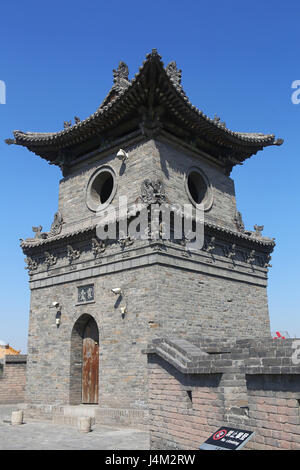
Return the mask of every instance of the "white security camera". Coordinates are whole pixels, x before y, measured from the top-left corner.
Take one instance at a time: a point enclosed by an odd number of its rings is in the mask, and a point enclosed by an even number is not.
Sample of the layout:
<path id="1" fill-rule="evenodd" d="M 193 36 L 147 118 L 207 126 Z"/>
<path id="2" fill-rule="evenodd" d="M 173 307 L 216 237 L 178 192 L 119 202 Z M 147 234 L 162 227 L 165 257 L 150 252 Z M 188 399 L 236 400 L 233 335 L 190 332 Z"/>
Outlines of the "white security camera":
<path id="1" fill-rule="evenodd" d="M 59 306 L 59 302 L 56 301 L 52 303 L 53 308 L 54 307 L 58 307 Z"/>
<path id="2" fill-rule="evenodd" d="M 114 288 L 110 290 L 116 295 L 118 295 L 122 293 L 122 292 L 121 288 Z"/>
<path id="3" fill-rule="evenodd" d="M 117 153 L 117 157 L 123 161 L 124 163 L 128 158 L 128 154 L 122 149 L 120 149 Z"/>

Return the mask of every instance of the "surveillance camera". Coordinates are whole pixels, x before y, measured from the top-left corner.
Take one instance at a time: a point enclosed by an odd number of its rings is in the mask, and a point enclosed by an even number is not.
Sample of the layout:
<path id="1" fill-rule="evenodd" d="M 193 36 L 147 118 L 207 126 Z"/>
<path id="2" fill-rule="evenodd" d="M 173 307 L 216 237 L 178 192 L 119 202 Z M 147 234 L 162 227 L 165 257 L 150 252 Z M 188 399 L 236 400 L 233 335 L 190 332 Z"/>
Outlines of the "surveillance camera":
<path id="1" fill-rule="evenodd" d="M 116 295 L 118 295 L 122 293 L 122 292 L 121 288 L 114 288 L 110 290 Z"/>
<path id="2" fill-rule="evenodd" d="M 117 153 L 118 158 L 120 158 L 123 162 L 128 158 L 128 154 L 122 149 L 120 149 Z"/>
<path id="3" fill-rule="evenodd" d="M 58 307 L 59 306 L 59 302 L 53 302 L 52 305 L 54 307 Z"/>

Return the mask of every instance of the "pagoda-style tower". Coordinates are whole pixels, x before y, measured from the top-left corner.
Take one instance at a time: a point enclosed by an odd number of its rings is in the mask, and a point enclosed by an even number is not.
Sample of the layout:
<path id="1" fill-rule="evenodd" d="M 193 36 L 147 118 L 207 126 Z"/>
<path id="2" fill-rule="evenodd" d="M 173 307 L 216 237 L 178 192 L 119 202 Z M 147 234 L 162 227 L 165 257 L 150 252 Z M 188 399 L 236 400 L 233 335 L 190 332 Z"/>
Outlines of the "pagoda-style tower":
<path id="1" fill-rule="evenodd" d="M 244 338 L 270 336 L 267 295 L 267 274 L 274 240 L 262 236 L 262 227 L 256 226 L 254 231 L 246 230 L 236 206 L 234 184 L 229 175 L 235 165 L 240 164 L 266 146 L 282 144 L 271 135 L 230 131 L 217 117 L 211 119 L 191 104 L 181 86 L 181 72 L 173 61 L 166 68 L 154 49 L 148 56 L 136 76 L 129 81 L 127 65 L 122 62 L 114 73 L 114 83 L 106 98 L 94 114 L 82 121 L 65 122 L 63 130 L 53 133 L 14 132 L 14 140 L 7 141 L 24 147 L 62 169 L 63 177 L 60 183 L 58 209 L 49 232 L 43 232 L 41 227 L 36 227 L 34 238 L 22 241 L 21 246 L 26 256 L 31 292 L 26 399 L 30 404 L 98 404 L 97 415 L 103 422 L 118 416 L 127 416 L 129 421 L 142 422 L 147 411 L 147 357 L 141 352 L 153 337 L 192 336 L 219 338 L 234 337 Z M 164 201 L 173 204 L 204 204 L 204 246 L 198 250 L 189 252 L 184 239 L 137 239 L 130 236 L 123 238 L 118 232 L 115 240 L 100 240 L 97 235 L 97 227 L 107 208 L 118 203 L 120 196 L 127 197 L 129 207 L 138 201 L 147 208 L 153 202 L 159 207 Z"/>

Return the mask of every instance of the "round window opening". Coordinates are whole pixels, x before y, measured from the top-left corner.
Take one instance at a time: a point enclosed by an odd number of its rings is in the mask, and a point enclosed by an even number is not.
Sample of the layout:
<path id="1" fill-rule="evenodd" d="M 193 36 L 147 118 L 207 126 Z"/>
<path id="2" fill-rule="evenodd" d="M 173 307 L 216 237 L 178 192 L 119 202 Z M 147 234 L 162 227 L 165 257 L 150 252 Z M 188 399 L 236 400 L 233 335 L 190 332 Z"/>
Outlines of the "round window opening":
<path id="1" fill-rule="evenodd" d="M 213 201 L 213 196 L 211 187 L 209 182 L 207 178 L 199 169 L 195 168 L 191 168 L 188 173 L 186 179 L 186 189 L 189 197 L 193 204 L 197 204 L 204 203 L 204 210 L 206 211 L 210 209 L 212 205 Z"/>
<path id="2" fill-rule="evenodd" d="M 110 203 L 114 196 L 116 189 L 114 173 L 110 169 L 104 168 L 106 169 L 102 169 L 92 176 L 88 186 L 87 193 L 87 205 L 91 210 L 96 211 L 104 209 Z"/>

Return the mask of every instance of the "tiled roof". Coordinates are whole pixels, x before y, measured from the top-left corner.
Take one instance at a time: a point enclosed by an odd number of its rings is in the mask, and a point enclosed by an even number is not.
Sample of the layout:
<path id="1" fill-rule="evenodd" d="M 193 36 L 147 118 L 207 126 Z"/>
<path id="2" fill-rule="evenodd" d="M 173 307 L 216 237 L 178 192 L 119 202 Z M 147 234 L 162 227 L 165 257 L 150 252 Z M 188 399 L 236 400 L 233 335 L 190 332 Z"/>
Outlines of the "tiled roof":
<path id="1" fill-rule="evenodd" d="M 267 247 L 272 248 L 275 246 L 275 240 L 267 237 L 256 237 L 254 232 L 248 234 L 243 232 L 235 231 L 225 227 L 208 222 L 204 222 L 205 228 L 215 233 L 220 233 L 220 235 L 232 237 L 238 239 L 242 241 L 253 243 L 253 244 Z M 21 240 L 20 247 L 25 250 L 38 247 L 45 246 L 52 243 L 69 238 L 79 236 L 86 233 L 95 231 L 98 224 L 93 224 L 76 230 L 65 232 L 59 235 L 55 236 L 51 236 L 48 238 L 39 239 Z"/>
<path id="2" fill-rule="evenodd" d="M 150 125 L 162 130 L 178 137 L 219 159 L 225 164 L 234 165 L 241 162 L 266 146 L 275 145 L 281 145 L 282 141 L 271 134 L 236 132 L 231 130 L 216 117 L 212 119 L 192 105 L 181 86 L 181 71 L 178 70 L 174 61 L 165 68 L 160 56 L 154 49 L 146 58 L 135 77 L 130 81 L 125 77 L 121 77 L 118 87 L 115 79 L 115 83 L 105 99 L 96 112 L 84 120 L 57 132 L 45 133 L 14 131 L 14 139 L 13 143 L 24 146 L 52 163 L 57 164 L 58 155 L 62 154 L 73 161 L 76 156 L 75 148 L 80 148 L 83 155 L 85 151 L 99 147 L 102 136 L 106 137 L 112 130 L 116 130 L 112 139 L 122 136 L 121 128 L 124 127 L 123 135 L 138 129 L 147 134 L 147 128 L 151 114 L 152 121 Z"/>

